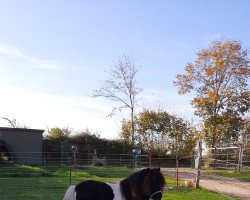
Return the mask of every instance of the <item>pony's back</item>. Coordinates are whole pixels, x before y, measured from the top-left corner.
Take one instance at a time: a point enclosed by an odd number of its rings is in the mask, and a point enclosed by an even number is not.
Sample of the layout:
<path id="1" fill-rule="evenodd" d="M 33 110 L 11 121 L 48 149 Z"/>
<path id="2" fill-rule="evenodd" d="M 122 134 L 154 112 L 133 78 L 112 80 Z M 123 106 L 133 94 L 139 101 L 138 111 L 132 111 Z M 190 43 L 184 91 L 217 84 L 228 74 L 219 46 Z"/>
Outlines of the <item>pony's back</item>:
<path id="1" fill-rule="evenodd" d="M 111 186 L 103 182 L 96 181 L 92 180 L 85 180 L 87 181 L 83 181 L 78 184 L 75 189 L 76 193 L 76 199 L 83 200 L 113 200 L 114 198 L 113 190 L 112 190 Z"/>
<path id="2" fill-rule="evenodd" d="M 70 185 L 66 192 L 64 196 L 63 200 L 75 200 L 75 188 L 76 186 L 75 185 L 71 185 L 71 187 Z"/>

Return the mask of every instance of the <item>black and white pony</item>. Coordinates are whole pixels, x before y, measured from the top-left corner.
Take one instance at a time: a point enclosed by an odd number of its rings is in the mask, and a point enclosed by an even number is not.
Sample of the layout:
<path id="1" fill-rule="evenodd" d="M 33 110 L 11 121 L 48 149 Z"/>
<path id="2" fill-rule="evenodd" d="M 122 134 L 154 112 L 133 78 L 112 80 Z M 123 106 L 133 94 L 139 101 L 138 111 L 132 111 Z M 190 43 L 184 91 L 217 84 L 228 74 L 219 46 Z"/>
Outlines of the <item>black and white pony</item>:
<path id="1" fill-rule="evenodd" d="M 156 200 L 161 200 L 162 196 L 162 192 L 165 184 L 165 180 L 161 172 L 160 173 L 160 168 L 155 169 L 151 169 L 147 168 L 136 172 L 125 179 L 119 182 L 114 184 L 101 182 L 90 180 L 84 181 L 76 185 L 72 185 L 68 188 L 66 192 L 63 200 L 147 200 L 151 199 Z"/>

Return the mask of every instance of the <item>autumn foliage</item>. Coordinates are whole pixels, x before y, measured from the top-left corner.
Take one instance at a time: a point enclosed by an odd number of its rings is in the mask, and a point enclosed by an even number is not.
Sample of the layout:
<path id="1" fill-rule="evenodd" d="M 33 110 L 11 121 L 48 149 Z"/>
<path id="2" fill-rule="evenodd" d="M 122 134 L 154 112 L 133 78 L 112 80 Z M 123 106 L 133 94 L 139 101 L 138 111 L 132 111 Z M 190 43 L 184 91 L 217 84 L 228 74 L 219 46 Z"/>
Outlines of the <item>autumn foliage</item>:
<path id="1" fill-rule="evenodd" d="M 196 60 L 192 63 L 188 63 L 185 68 L 185 74 L 178 74 L 173 84 L 178 87 L 180 95 L 186 94 L 191 91 L 195 93 L 195 97 L 191 101 L 191 103 L 196 110 L 195 114 L 203 118 L 204 125 L 204 135 L 207 142 L 214 148 L 218 143 L 227 144 L 237 142 L 242 125 L 244 114 L 249 110 L 250 102 L 250 92 L 248 82 L 250 75 L 250 71 L 249 60 L 247 56 L 247 50 L 243 49 L 241 41 L 229 40 L 217 40 L 212 42 L 209 47 L 201 50 L 196 54 Z"/>
<path id="2" fill-rule="evenodd" d="M 161 110 L 154 110 L 144 109 L 143 111 L 136 115 L 134 120 L 135 126 L 135 139 L 134 143 L 147 154 L 155 156 L 163 156 L 170 155 L 171 157 L 180 156 L 190 156 L 193 149 L 196 143 L 196 135 L 195 128 L 193 127 L 186 121 L 173 115 L 171 115 L 165 111 Z M 121 137 L 122 138 L 129 143 L 132 143 L 131 138 L 131 120 L 126 121 L 124 120 L 122 124 L 122 128 Z"/>

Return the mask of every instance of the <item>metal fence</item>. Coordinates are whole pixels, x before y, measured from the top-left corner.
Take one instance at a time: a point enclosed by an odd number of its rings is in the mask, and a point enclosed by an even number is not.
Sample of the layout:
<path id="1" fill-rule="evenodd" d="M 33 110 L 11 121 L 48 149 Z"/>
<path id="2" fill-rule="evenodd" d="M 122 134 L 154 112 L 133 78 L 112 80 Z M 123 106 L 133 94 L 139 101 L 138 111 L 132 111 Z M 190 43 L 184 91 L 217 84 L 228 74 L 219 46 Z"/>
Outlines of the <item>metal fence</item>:
<path id="1" fill-rule="evenodd" d="M 90 153 L 68 152 L 24 152 L 26 153 L 20 152 L 14 152 L 11 158 L 3 157 L 0 161 L 0 163 L 4 163 L 8 164 L 9 163 L 32 164 L 36 164 L 59 163 L 69 163 L 70 160 L 73 159 L 73 161 L 80 165 L 89 165 L 110 166 L 114 166 L 131 167 L 136 164 L 136 165 L 144 167 L 149 165 L 150 160 L 148 155 L 143 155 L 121 154 L 110 154 Z"/>
<path id="2" fill-rule="evenodd" d="M 202 162 L 204 167 L 208 167 L 209 166 L 214 168 L 215 169 L 223 169 L 230 170 L 239 171 L 242 169 L 249 169 L 250 165 L 250 148 L 237 147 L 233 146 L 231 147 L 222 147 L 212 148 L 208 149 L 208 153 L 202 157 Z"/>
<path id="3" fill-rule="evenodd" d="M 24 152 L 26 153 L 20 152 L 14 152 L 12 157 L 0 159 L 0 163 L 38 164 L 56 163 L 67 164 L 69 163 L 71 159 L 75 162 L 80 165 L 88 165 L 109 166 L 132 167 L 136 166 L 141 167 L 175 167 L 176 163 L 176 157 L 174 156 L 155 157 L 147 155 L 120 154 L 112 154 L 90 153 L 84 153 L 68 151 L 69 152 Z M 180 166 L 185 167 L 190 167 L 191 163 L 192 156 L 185 157 L 178 157 L 179 162 Z"/>

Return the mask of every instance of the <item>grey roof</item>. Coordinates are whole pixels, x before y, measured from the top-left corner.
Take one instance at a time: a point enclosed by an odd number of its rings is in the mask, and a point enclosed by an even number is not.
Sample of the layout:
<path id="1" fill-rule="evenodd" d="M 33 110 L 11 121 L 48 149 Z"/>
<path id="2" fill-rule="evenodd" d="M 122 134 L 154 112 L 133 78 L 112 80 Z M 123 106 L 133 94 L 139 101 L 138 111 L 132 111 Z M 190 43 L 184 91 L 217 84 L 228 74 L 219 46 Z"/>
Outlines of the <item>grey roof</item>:
<path id="1" fill-rule="evenodd" d="M 34 129 L 20 128 L 16 128 L 4 127 L 0 127 L 0 130 L 4 130 L 19 131 L 34 132 L 40 132 L 42 133 L 46 130 L 38 129 Z"/>

